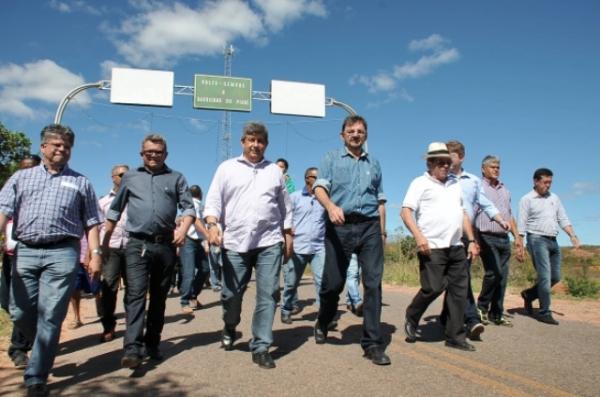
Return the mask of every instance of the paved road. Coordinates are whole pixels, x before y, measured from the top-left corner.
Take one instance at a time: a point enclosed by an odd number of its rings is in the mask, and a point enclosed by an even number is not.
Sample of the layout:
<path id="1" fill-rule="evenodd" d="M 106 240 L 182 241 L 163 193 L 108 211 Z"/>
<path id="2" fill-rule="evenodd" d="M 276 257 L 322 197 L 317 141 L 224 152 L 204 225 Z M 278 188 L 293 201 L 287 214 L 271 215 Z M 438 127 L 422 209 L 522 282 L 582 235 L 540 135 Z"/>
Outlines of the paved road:
<path id="1" fill-rule="evenodd" d="M 262 370 L 252 363 L 248 345 L 255 289 L 252 283 L 247 293 L 239 329 L 243 334 L 234 351 L 226 352 L 219 348 L 221 310 L 216 292 L 204 291 L 199 298 L 205 306 L 193 316 L 180 314 L 177 297 L 169 297 L 162 349 L 166 359 L 161 363 L 146 362 L 135 371 L 119 368 L 124 325 L 122 315 L 118 325 L 118 340 L 98 345 L 98 333 L 102 327 L 92 315 L 92 300 L 85 301 L 88 316 L 83 327 L 71 332 L 67 340 L 62 343 L 51 378 L 51 394 L 57 396 L 122 396 L 137 395 L 160 396 L 414 396 L 600 396 L 600 326 L 562 319 L 559 327 L 545 325 L 523 315 L 518 307 L 507 307 L 515 313 L 513 329 L 488 325 L 474 353 L 461 352 L 444 347 L 442 330 L 434 319 L 421 322 L 422 340 L 414 344 L 405 344 L 402 328 L 403 313 L 412 296 L 409 291 L 390 288 L 384 290 L 383 328 L 389 337 L 388 353 L 392 361 L 392 366 L 378 367 L 363 358 L 360 346 L 361 320 L 340 306 L 341 317 L 337 331 L 330 333 L 330 344 L 316 345 L 312 336 L 312 328 L 316 314 L 313 300 L 304 301 L 308 304 L 291 325 L 282 324 L 277 313 L 274 326 L 275 343 L 272 350 L 277 366 L 274 370 Z M 23 395 L 21 373 L 4 367 L 0 375 L 0 395 Z M 300 290 L 301 299 L 312 297 L 313 287 L 306 277 Z M 425 316 L 438 313 L 440 304 L 439 299 Z"/>

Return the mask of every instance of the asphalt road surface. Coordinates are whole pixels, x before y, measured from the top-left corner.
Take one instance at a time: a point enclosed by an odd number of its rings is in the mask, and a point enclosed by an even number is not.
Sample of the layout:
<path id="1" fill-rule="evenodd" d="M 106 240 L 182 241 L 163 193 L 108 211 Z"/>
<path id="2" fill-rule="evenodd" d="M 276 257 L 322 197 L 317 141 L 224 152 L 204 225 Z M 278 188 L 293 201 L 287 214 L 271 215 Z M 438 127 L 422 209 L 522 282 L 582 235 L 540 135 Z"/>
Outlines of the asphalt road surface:
<path id="1" fill-rule="evenodd" d="M 389 342 L 387 351 L 393 363 L 389 366 L 380 367 L 363 358 L 359 343 L 362 320 L 346 310 L 344 305 L 339 306 L 340 318 L 337 331 L 330 332 L 328 344 L 316 345 L 312 334 L 316 313 L 313 287 L 309 278 L 305 277 L 299 292 L 305 307 L 290 326 L 281 323 L 277 311 L 274 324 L 274 346 L 270 349 L 278 368 L 265 370 L 252 363 L 248 347 L 255 290 L 253 282 L 246 293 L 239 330 L 242 334 L 233 351 L 227 352 L 220 348 L 221 312 L 218 293 L 208 290 L 202 292 L 199 298 L 204 307 L 191 315 L 181 314 L 178 297 L 168 298 L 166 323 L 161 348 L 166 360 L 159 363 L 146 361 L 136 370 L 122 369 L 120 365 L 124 319 L 120 308 L 116 339 L 110 343 L 98 344 L 101 326 L 96 317 L 92 299 L 84 301 L 84 326 L 65 335 L 50 378 L 50 391 L 53 396 L 460 396 L 600 396 L 600 325 L 568 320 L 568 314 L 560 318 L 560 326 L 544 325 L 524 315 L 519 303 L 509 304 L 507 308 L 513 315 L 514 328 L 487 325 L 475 352 L 461 352 L 444 346 L 442 330 L 435 316 L 441 310 L 439 298 L 430 308 L 421 323 L 419 342 L 410 345 L 404 341 L 403 324 L 404 312 L 415 291 L 384 287 L 382 325 Z M 5 361 L 0 373 L 0 395 L 25 395 L 21 371 L 13 369 Z"/>

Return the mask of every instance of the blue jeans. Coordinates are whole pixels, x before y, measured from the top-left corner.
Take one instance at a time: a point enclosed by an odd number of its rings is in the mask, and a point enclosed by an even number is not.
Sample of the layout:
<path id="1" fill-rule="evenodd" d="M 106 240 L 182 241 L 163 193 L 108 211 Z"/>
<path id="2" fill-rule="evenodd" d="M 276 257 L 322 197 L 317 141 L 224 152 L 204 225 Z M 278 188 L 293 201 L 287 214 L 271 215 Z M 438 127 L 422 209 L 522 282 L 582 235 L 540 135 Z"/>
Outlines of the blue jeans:
<path id="1" fill-rule="evenodd" d="M 189 301 L 196 298 L 201 291 L 204 284 L 210 273 L 208 259 L 203 247 L 201 240 L 194 240 L 186 236 L 184 243 L 180 250 L 181 273 L 180 298 L 180 303 L 182 307 L 189 305 Z"/>
<path id="2" fill-rule="evenodd" d="M 33 341 L 32 353 L 27 367 L 24 376 L 26 386 L 47 382 L 49 372 L 53 365 L 57 350 L 62 323 L 67 313 L 69 299 L 73 291 L 78 270 L 80 245 L 78 240 L 72 239 L 42 248 L 34 248 L 18 242 L 17 249 L 17 264 L 12 275 L 10 311 L 12 320 L 19 329 L 23 332 L 27 339 Z"/>
<path id="3" fill-rule="evenodd" d="M 337 225 L 327 222 L 325 243 L 326 251 L 326 257 L 320 294 L 321 305 L 318 316 L 318 324 L 325 333 L 327 325 L 333 320 L 337 313 L 339 297 L 344 287 L 348 268 L 353 253 L 357 253 L 358 263 L 362 270 L 362 277 L 364 289 L 363 324 L 361 347 L 365 350 L 373 346 L 384 346 L 380 323 L 382 300 L 382 293 L 381 286 L 383 271 L 383 244 L 379 220 L 372 219 L 364 222 Z"/>
<path id="4" fill-rule="evenodd" d="M 537 281 L 534 286 L 524 291 L 525 295 L 531 300 L 539 299 L 540 303 L 539 315 L 542 316 L 550 315 L 551 291 L 552 286 L 559 282 L 561 278 L 560 263 L 561 265 L 561 253 L 556 238 L 532 234 L 527 234 L 527 247 L 537 273 Z"/>
<path id="5" fill-rule="evenodd" d="M 241 253 L 223 249 L 223 288 L 221 296 L 224 324 L 227 329 L 232 330 L 240 323 L 240 319 L 243 297 L 252 274 L 252 268 L 255 267 L 256 289 L 256 304 L 252 321 L 252 333 L 253 337 L 249 344 L 250 350 L 254 353 L 267 351 L 273 341 L 272 328 L 276 306 L 279 299 L 279 280 L 282 258 L 282 244 L 278 243 L 271 246 L 254 249 L 247 252 Z"/>
<path id="6" fill-rule="evenodd" d="M 222 262 L 220 248 L 211 245 L 209 249 L 209 253 L 208 257 L 210 269 L 210 283 L 213 288 L 222 286 L 221 278 L 221 274 Z"/>
<path id="7" fill-rule="evenodd" d="M 500 319 L 504 311 L 503 305 L 509 272 L 509 261 L 511 253 L 510 241 L 508 235 L 503 235 L 487 233 L 479 233 L 481 248 L 480 256 L 485 270 L 481 291 L 478 298 L 477 305 L 479 308 L 489 313 L 489 318 L 493 320 Z"/>
<path id="8" fill-rule="evenodd" d="M 284 266 L 284 287 L 281 310 L 282 314 L 290 314 L 294 306 L 298 287 L 307 264 L 310 263 L 316 292 L 316 304 L 320 305 L 319 293 L 320 289 L 325 258 L 325 250 L 312 254 L 300 254 L 294 253 L 292 257 Z"/>
<path id="9" fill-rule="evenodd" d="M 349 266 L 348 265 L 346 280 L 346 288 L 347 292 L 346 297 L 346 303 L 355 307 L 362 303 L 362 300 L 360 292 L 360 269 L 358 265 L 358 260 L 356 254 L 352 254 Z"/>

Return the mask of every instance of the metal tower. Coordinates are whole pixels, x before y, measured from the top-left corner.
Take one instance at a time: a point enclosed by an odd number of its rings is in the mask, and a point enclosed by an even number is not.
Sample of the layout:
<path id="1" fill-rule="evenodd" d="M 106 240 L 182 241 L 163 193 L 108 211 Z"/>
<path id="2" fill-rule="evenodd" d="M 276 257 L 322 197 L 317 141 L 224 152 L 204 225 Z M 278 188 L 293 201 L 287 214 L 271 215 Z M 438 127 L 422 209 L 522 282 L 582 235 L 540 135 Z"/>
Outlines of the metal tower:
<path id="1" fill-rule="evenodd" d="M 219 145 L 219 161 L 221 162 L 230 158 L 231 158 L 231 112 L 227 111 L 224 111 L 221 126 Z M 231 77 L 232 61 L 234 51 L 234 47 L 230 44 L 226 44 L 224 50 L 224 76 Z"/>

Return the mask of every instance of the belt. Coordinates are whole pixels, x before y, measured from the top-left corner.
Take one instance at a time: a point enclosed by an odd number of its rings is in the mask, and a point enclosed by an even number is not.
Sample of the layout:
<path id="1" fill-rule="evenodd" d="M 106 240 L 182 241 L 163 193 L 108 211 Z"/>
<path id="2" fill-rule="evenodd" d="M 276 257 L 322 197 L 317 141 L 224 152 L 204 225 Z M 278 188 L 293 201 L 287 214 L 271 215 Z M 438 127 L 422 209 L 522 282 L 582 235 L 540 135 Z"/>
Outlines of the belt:
<path id="1" fill-rule="evenodd" d="M 50 242 L 30 243 L 19 241 L 28 247 L 33 248 L 43 249 L 47 248 L 51 248 L 57 245 L 68 243 L 79 242 L 80 239 L 79 239 L 75 237 L 66 237 L 59 240 L 54 241 Z"/>
<path id="2" fill-rule="evenodd" d="M 359 213 L 350 213 L 348 214 L 344 214 L 345 224 L 355 224 L 367 222 L 371 221 L 375 221 L 379 219 L 379 217 L 369 217 Z"/>
<path id="3" fill-rule="evenodd" d="M 508 237 L 508 233 L 491 232 L 483 231 L 479 231 L 479 234 L 491 236 L 495 237 L 504 238 Z"/>
<path id="4" fill-rule="evenodd" d="M 162 244 L 167 243 L 171 243 L 173 239 L 173 233 L 165 234 L 154 234 L 134 233 L 130 232 L 129 235 L 132 238 L 143 240 L 148 242 Z"/>

